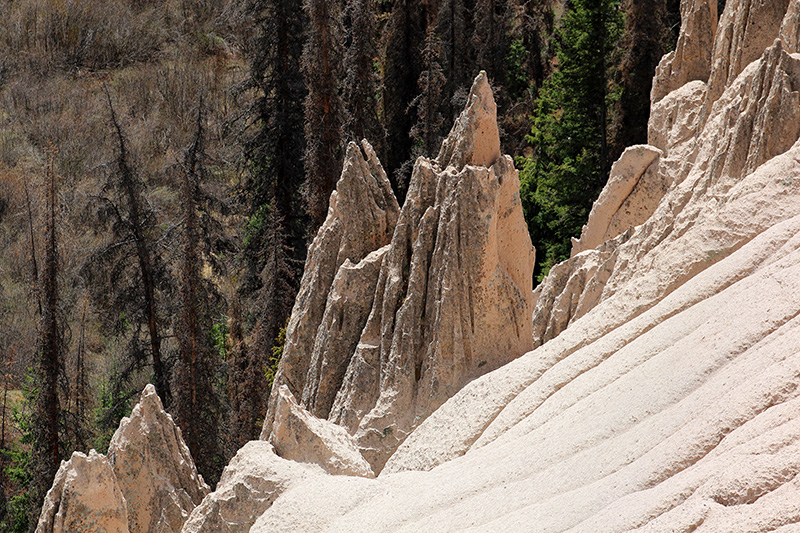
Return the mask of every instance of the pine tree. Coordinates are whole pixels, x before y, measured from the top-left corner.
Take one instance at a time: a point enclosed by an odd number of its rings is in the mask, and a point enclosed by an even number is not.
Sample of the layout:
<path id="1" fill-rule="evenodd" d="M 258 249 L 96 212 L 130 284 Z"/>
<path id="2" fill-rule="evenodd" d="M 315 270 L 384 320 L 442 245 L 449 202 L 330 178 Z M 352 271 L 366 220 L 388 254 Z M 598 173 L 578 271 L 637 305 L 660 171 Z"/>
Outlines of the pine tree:
<path id="1" fill-rule="evenodd" d="M 248 170 L 241 195 L 248 217 L 243 239 L 244 270 L 232 319 L 231 336 L 233 343 L 228 381 L 232 436 L 240 444 L 258 438 L 265 414 L 269 389 L 266 376 L 274 342 L 289 316 L 297 290 L 304 262 L 307 219 L 301 193 L 305 178 L 304 164 L 305 142 L 303 105 L 306 90 L 300 65 L 304 39 L 305 13 L 299 0 L 256 0 L 248 6 L 258 28 L 251 48 L 250 75 L 242 91 L 254 91 L 256 95 L 245 114 L 250 127 L 243 132 L 244 153 Z"/>
<path id="2" fill-rule="evenodd" d="M 445 124 L 451 124 L 464 105 L 472 80 L 472 75 L 481 69 L 476 69 L 470 58 L 471 48 L 468 14 L 470 10 L 469 4 L 464 0 L 444 0 L 439 9 L 436 19 L 436 31 L 440 41 L 440 53 L 442 72 L 446 82 L 443 92 L 446 110 L 444 118 Z"/>
<path id="3" fill-rule="evenodd" d="M 474 51 L 475 61 L 478 70 L 485 70 L 491 79 L 496 80 L 501 83 L 505 81 L 506 75 L 506 66 L 505 61 L 508 47 L 506 29 L 506 21 L 508 0 L 477 0 L 473 13 L 473 23 L 472 46 Z"/>
<path id="4" fill-rule="evenodd" d="M 418 81 L 419 94 L 412 102 L 410 107 L 415 108 L 418 121 L 411 130 L 410 135 L 414 142 L 414 156 L 422 155 L 434 158 L 443 137 L 442 127 L 444 122 L 441 112 L 442 102 L 442 94 L 446 81 L 439 63 L 440 49 L 440 43 L 435 33 L 433 25 L 429 25 L 425 41 L 425 46 L 422 52 L 424 69 Z"/>
<path id="5" fill-rule="evenodd" d="M 429 6 L 410 0 L 397 0 L 386 24 L 382 42 L 383 76 L 381 111 L 387 136 L 387 146 L 391 147 L 384 162 L 386 170 L 398 200 L 402 204 L 405 197 L 405 189 L 412 165 L 412 140 L 408 133 L 417 120 L 410 105 L 418 93 L 417 82 L 423 70 L 421 52 L 425 40 Z"/>
<path id="6" fill-rule="evenodd" d="M 534 155 L 525 161 L 521 177 L 521 193 L 532 240 L 538 251 L 536 273 L 540 278 L 554 264 L 570 256 L 570 237 L 578 237 L 594 201 L 604 186 L 610 168 L 609 145 L 609 110 L 613 105 L 617 92 L 612 83 L 611 58 L 621 30 L 622 19 L 617 0 L 573 0 L 571 9 L 564 16 L 556 45 L 558 67 L 545 82 L 540 93 L 529 139 L 534 149 Z"/>
<path id="7" fill-rule="evenodd" d="M 46 220 L 44 266 L 40 283 L 43 304 L 39 335 L 39 344 L 37 352 L 37 384 L 36 407 L 32 426 L 34 433 L 32 460 L 34 475 L 30 500 L 32 505 L 31 520 L 35 523 L 41 503 L 55 476 L 64 452 L 60 445 L 60 430 L 61 411 L 59 399 L 59 379 L 63 363 L 64 348 L 63 329 L 59 306 L 60 299 L 58 277 L 60 271 L 57 226 L 57 201 L 58 187 L 54 167 L 55 152 L 51 147 L 45 180 L 46 194 Z"/>
<path id="8" fill-rule="evenodd" d="M 211 220 L 207 201 L 208 197 L 201 188 L 204 152 L 204 133 L 201 101 L 199 108 L 195 138 L 186 151 L 181 180 L 181 196 L 183 208 L 183 234 L 180 285 L 180 321 L 175 327 L 179 348 L 179 360 L 174 381 L 176 418 L 199 472 L 213 486 L 219 478 L 225 459 L 220 439 L 223 419 L 218 392 L 215 386 L 220 361 L 212 336 L 213 316 L 221 307 L 221 298 L 212 283 L 201 275 L 203 265 L 216 265 L 211 250 L 212 237 L 208 231 Z"/>
<path id="9" fill-rule="evenodd" d="M 308 91 L 305 101 L 305 120 L 306 148 L 305 159 L 307 204 L 312 223 L 308 237 L 312 238 L 326 216 L 329 197 L 334 189 L 342 168 L 341 155 L 341 105 L 338 93 L 339 65 L 341 58 L 341 47 L 338 26 L 338 6 L 336 0 L 305 0 L 304 7 L 308 17 L 308 29 L 301 64 Z"/>
<path id="10" fill-rule="evenodd" d="M 125 340 L 125 351 L 112 384 L 114 402 L 103 416 L 105 426 L 116 428 L 120 411 L 117 407 L 138 394 L 138 387 L 131 387 L 130 380 L 152 364 L 154 386 L 166 407 L 171 405 L 171 393 L 169 385 L 170 370 L 163 353 L 164 303 L 171 290 L 171 281 L 159 253 L 156 242 L 159 234 L 156 216 L 145 197 L 145 184 L 136 172 L 133 157 L 128 148 L 128 143 L 106 86 L 106 97 L 117 154 L 115 163 L 100 194 L 94 198 L 97 206 L 97 223 L 108 227 L 110 231 L 108 242 L 92 252 L 82 270 L 96 305 L 105 311 L 104 327 L 111 337 L 118 337 Z"/>
<path id="11" fill-rule="evenodd" d="M 358 142 L 366 137 L 376 148 L 382 155 L 383 140 L 384 134 L 377 116 L 378 77 L 374 63 L 378 54 L 375 39 L 376 25 L 373 0 L 348 0 L 343 13 L 343 24 L 347 37 L 346 50 L 343 63 L 344 78 L 341 85 L 343 113 L 344 142 L 353 141 Z"/>
<path id="12" fill-rule="evenodd" d="M 666 0 L 625 0 L 622 7 L 626 15 L 624 38 L 620 41 L 621 60 L 618 67 L 617 79 L 621 95 L 614 109 L 614 120 L 612 126 L 610 160 L 616 160 L 627 146 L 647 143 L 647 127 L 650 111 L 650 95 L 655 69 L 669 45 L 669 32 L 666 24 L 667 14 Z"/>

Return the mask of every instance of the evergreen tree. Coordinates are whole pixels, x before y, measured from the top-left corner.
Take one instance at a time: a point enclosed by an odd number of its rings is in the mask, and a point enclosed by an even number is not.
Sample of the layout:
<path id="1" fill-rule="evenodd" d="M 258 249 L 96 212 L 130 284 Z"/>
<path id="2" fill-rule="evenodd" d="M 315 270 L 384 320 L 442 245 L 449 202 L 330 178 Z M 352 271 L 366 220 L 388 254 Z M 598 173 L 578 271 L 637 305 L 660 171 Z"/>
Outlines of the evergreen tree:
<path id="1" fill-rule="evenodd" d="M 521 193 L 532 240 L 538 251 L 536 273 L 540 278 L 553 264 L 570 257 L 570 237 L 578 237 L 594 201 L 604 186 L 610 169 L 609 144 L 609 110 L 614 103 L 618 91 L 612 84 L 611 58 L 621 30 L 622 16 L 618 8 L 618 0 L 573 0 L 571 8 L 564 16 L 556 44 L 557 68 L 545 82 L 540 93 L 529 139 L 534 149 L 533 156 L 525 161 L 521 175 Z"/>
<path id="2" fill-rule="evenodd" d="M 305 122 L 306 144 L 305 162 L 306 176 L 306 198 L 312 223 L 308 237 L 313 238 L 317 228 L 323 223 L 327 213 L 328 201 L 341 172 L 342 165 L 341 158 L 341 105 L 338 92 L 339 66 L 341 55 L 340 35 L 338 29 L 338 6 L 336 0 L 305 0 L 304 5 L 308 18 L 308 28 L 301 63 L 308 92 L 305 101 Z"/>
<path id="3" fill-rule="evenodd" d="M 436 31 L 440 41 L 440 53 L 442 72 L 446 82 L 443 92 L 445 109 L 444 124 L 451 124 L 464 105 L 472 80 L 472 76 L 480 70 L 475 68 L 470 59 L 471 48 L 468 14 L 472 6 L 465 0 L 444 0 L 439 9 L 436 19 Z"/>
<path id="4" fill-rule="evenodd" d="M 131 387 L 131 379 L 152 364 L 154 386 L 166 407 L 172 403 L 169 382 L 170 369 L 163 352 L 164 318 L 167 314 L 163 307 L 171 289 L 171 281 L 157 249 L 158 226 L 155 214 L 145 197 L 145 184 L 136 172 L 124 133 L 113 105 L 107 87 L 106 96 L 114 139 L 118 149 L 114 168 L 109 174 L 100 194 L 94 198 L 97 203 L 97 225 L 109 227 L 110 237 L 105 244 L 92 252 L 82 270 L 95 304 L 106 313 L 102 324 L 110 336 L 122 339 L 125 344 L 122 360 L 112 384 L 112 404 L 104 415 L 102 424 L 114 429 L 119 421 L 120 410 L 116 406 L 125 403 L 139 392 L 138 387 Z"/>
<path id="5" fill-rule="evenodd" d="M 384 162 L 391 183 L 401 205 L 405 197 L 405 190 L 413 162 L 412 158 L 412 140 L 408 133 L 417 121 L 411 103 L 417 95 L 417 83 L 423 70 L 421 49 L 424 46 L 429 5 L 409 0 L 397 0 L 386 24 L 383 39 L 382 51 L 383 63 L 383 79 L 381 105 L 381 111 L 387 136 L 387 146 L 391 147 Z"/>
<path id="6" fill-rule="evenodd" d="M 441 113 L 442 101 L 442 94 L 446 81 L 439 63 L 440 45 L 435 33 L 433 25 L 429 25 L 425 41 L 425 46 L 422 52 L 424 70 L 420 75 L 418 82 L 420 93 L 412 102 L 410 107 L 415 108 L 418 121 L 411 130 L 410 135 L 414 142 L 413 156 L 423 155 L 427 157 L 435 157 L 443 136 L 442 128 L 444 121 Z"/>
<path id="7" fill-rule="evenodd" d="M 622 7 L 626 15 L 624 38 L 620 41 L 621 60 L 618 67 L 617 80 L 620 91 L 620 97 L 614 109 L 612 129 L 612 138 L 609 159 L 614 162 L 627 146 L 647 143 L 647 127 L 650 111 L 650 94 L 656 67 L 669 46 L 670 37 L 666 23 L 667 15 L 666 0 L 624 0 Z"/>
<path id="8" fill-rule="evenodd" d="M 376 25 L 373 0 L 348 0 L 343 13 L 343 24 L 347 37 L 346 50 L 343 63 L 344 78 L 342 82 L 343 123 L 344 135 L 343 142 L 354 141 L 358 142 L 365 138 L 377 147 L 378 153 L 383 154 L 383 132 L 377 116 L 378 77 L 374 63 L 377 57 L 377 48 L 375 44 Z"/>
<path id="9" fill-rule="evenodd" d="M 244 270 L 232 319 L 231 335 L 233 343 L 230 359 L 229 396 L 232 417 L 230 422 L 233 438 L 240 444 L 258 438 L 265 414 L 269 388 L 265 373 L 271 357 L 273 344 L 290 313 L 297 290 L 305 256 L 306 216 L 300 192 L 305 179 L 303 162 L 305 147 L 303 104 L 306 92 L 300 65 L 304 37 L 305 15 L 300 0 L 255 0 L 248 7 L 256 22 L 257 32 L 250 48 L 250 76 L 241 91 L 255 91 L 255 97 L 245 113 L 249 127 L 243 132 L 244 155 L 247 162 L 247 172 L 241 197 L 248 217 L 243 239 Z"/>
<path id="10" fill-rule="evenodd" d="M 477 0 L 475 6 L 473 14 L 473 27 L 472 42 L 477 70 L 485 70 L 491 79 L 501 83 L 505 81 L 506 75 L 506 65 L 505 61 L 508 47 L 506 29 L 506 20 L 508 4 L 508 0 Z"/>
<path id="11" fill-rule="evenodd" d="M 55 156 L 54 151 L 50 153 L 45 182 L 46 192 L 46 218 L 44 267 L 40 283 L 43 304 L 39 335 L 39 344 L 37 352 L 37 386 L 36 405 L 32 427 L 33 431 L 33 445 L 31 459 L 34 471 L 30 500 L 32 506 L 31 521 L 35 523 L 44 497 L 54 478 L 65 450 L 61 448 L 60 433 L 61 409 L 59 399 L 59 379 L 63 363 L 64 348 L 63 327 L 59 306 L 60 299 L 58 277 L 60 271 L 57 228 L 57 197 L 58 189 L 53 160 Z"/>
<path id="12" fill-rule="evenodd" d="M 225 461 L 221 439 L 222 408 L 215 385 L 219 365 L 218 354 L 212 336 L 213 316 L 221 307 L 221 299 L 213 284 L 200 273 L 203 265 L 219 266 L 211 250 L 212 236 L 208 233 L 213 221 L 209 213 L 208 198 L 201 187 L 204 134 L 201 103 L 199 107 L 195 139 L 186 151 L 182 174 L 181 195 L 183 210 L 183 232 L 180 297 L 180 322 L 175 326 L 179 347 L 179 360 L 175 377 L 175 414 L 187 445 L 197 465 L 198 471 L 212 486 L 216 484 Z"/>

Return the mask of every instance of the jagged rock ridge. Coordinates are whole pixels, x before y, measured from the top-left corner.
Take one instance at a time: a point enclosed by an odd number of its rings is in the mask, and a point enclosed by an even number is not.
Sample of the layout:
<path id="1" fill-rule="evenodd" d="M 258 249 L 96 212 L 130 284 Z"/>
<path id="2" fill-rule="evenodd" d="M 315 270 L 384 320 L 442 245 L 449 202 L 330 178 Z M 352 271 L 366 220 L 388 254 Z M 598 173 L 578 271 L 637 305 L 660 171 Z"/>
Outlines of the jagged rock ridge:
<path id="1" fill-rule="evenodd" d="M 800 99 L 800 79 L 797 34 L 798 1 L 729 0 L 715 32 L 685 15 L 681 35 L 684 53 L 671 56 L 671 72 L 694 72 L 655 84 L 667 88 L 654 96 L 649 143 L 662 154 L 647 169 L 668 187 L 651 198 L 657 206 L 650 217 L 606 233 L 617 213 L 600 204 L 599 224 L 586 232 L 612 238 L 554 268 L 538 295 L 534 330 L 541 321 L 552 326 L 543 346 L 470 383 L 412 431 L 375 480 L 311 476 L 284 494 L 255 523 L 251 531 L 291 531 L 313 526 L 318 531 L 411 531 L 434 530 L 493 531 L 797 531 L 800 469 L 800 304 L 794 294 L 800 289 Z M 709 17 L 711 2 L 684 0 L 681 12 Z M 714 46 L 690 68 L 688 50 L 707 51 L 709 41 Z"/>
<path id="2" fill-rule="evenodd" d="M 352 143 L 327 219 L 312 246 L 301 291 L 287 331 L 287 346 L 279 369 L 262 438 L 269 439 L 282 456 L 297 456 L 296 444 L 284 442 L 275 429 L 281 388 L 285 383 L 300 405 L 312 414 L 345 427 L 376 473 L 409 432 L 470 380 L 504 364 L 531 348 L 531 282 L 534 254 L 522 215 L 517 173 L 509 156 L 501 156 L 495 104 L 485 73 L 477 76 L 466 106 L 435 160 L 420 158 L 414 168 L 405 204 L 397 216 L 395 199 L 385 200 L 389 182 L 365 141 L 366 160 Z M 382 205 L 380 226 L 365 217 L 365 210 L 343 212 L 340 206 L 346 198 L 366 198 L 369 205 Z M 334 250 L 342 237 L 331 228 L 345 227 L 346 240 L 357 253 L 320 256 L 322 250 Z M 323 267 L 336 274 L 319 276 Z M 304 295 L 314 294 L 314 303 Z M 377 235 L 368 231 L 379 226 Z"/>
<path id="3" fill-rule="evenodd" d="M 130 416 L 123 418 L 111 441 L 107 457 L 91 450 L 88 456 L 76 451 L 68 462 L 63 462 L 52 487 L 47 494 L 36 533 L 68 533 L 104 531 L 110 532 L 159 533 L 179 532 L 191 512 L 209 492 L 209 488 L 197 472 L 193 460 L 177 426 L 164 408 L 152 385 L 147 385 Z"/>
<path id="4" fill-rule="evenodd" d="M 612 180 L 585 234 L 611 238 L 556 267 L 539 290 L 534 325 L 548 323 L 549 339 L 536 349 L 469 383 L 419 424 L 391 456 L 378 477 L 329 475 L 331 452 L 338 450 L 337 465 L 362 445 L 356 434 L 329 431 L 331 421 L 316 420 L 294 402 L 307 383 L 283 387 L 280 424 L 293 420 L 296 426 L 286 434 L 311 443 L 311 450 L 291 449 L 304 463 L 280 458 L 268 442 L 249 442 L 226 469 L 216 492 L 208 495 L 186 523 L 184 531 L 620 531 L 796 532 L 800 523 L 800 318 L 800 134 L 796 119 L 800 103 L 797 30 L 798 3 L 770 4 L 753 0 L 729 0 L 715 36 L 707 77 L 686 79 L 653 103 L 648 152 L 661 153 L 640 176 L 641 164 Z M 366 327 L 376 314 L 374 303 L 387 296 L 381 280 L 402 279 L 405 270 L 384 271 L 395 259 L 395 236 L 419 243 L 431 204 L 413 203 L 415 219 L 400 212 L 391 241 L 382 245 L 366 270 L 381 264 Z M 626 210 L 617 193 L 649 173 L 667 190 L 643 195 L 643 205 L 658 204 L 651 217 L 640 220 L 646 210 Z M 458 158 L 451 168 L 424 159 L 417 169 L 425 184 L 437 173 L 459 175 Z M 697 49 L 695 23 L 685 16 L 681 37 L 687 50 Z M 765 41 L 763 32 L 732 27 L 744 22 L 751 28 L 780 29 L 781 41 Z M 349 293 L 331 281 L 324 289 L 326 295 Z M 690 13 L 702 0 L 683 0 L 682 12 Z M 724 36 L 736 36 L 741 55 Z M 725 86 L 711 91 L 711 77 Z M 407 220 L 422 220 L 416 233 Z M 320 325 L 330 302 L 318 313 Z"/>

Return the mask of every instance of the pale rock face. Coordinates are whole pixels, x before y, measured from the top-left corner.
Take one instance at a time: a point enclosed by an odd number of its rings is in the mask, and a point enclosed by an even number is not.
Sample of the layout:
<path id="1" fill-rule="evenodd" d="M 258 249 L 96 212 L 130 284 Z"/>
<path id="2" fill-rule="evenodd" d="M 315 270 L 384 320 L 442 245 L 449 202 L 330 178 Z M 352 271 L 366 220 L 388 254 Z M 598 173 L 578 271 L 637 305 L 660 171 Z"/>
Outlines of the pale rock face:
<path id="1" fill-rule="evenodd" d="M 336 395 L 342 384 L 350 359 L 356 348 L 364 325 L 369 315 L 382 262 L 389 248 L 388 244 L 372 253 L 354 265 L 348 258 L 340 268 L 331 287 L 322 321 L 318 330 L 302 397 L 302 403 L 314 415 L 319 418 L 327 418 Z"/>
<path id="2" fill-rule="evenodd" d="M 645 312 L 617 299 L 632 297 L 622 291 L 602 302 L 551 341 L 498 370 L 469 383 L 416 430 L 376 480 L 328 477 L 301 483 L 282 496 L 254 525 L 252 531 L 420 531 L 430 530 L 517 531 L 536 523 L 536 531 L 685 531 L 768 531 L 797 522 L 796 508 L 800 417 L 798 340 L 800 305 L 795 297 L 800 280 L 800 143 L 746 177 L 726 195 L 727 202 L 682 231 L 686 246 L 675 240 L 652 248 L 648 260 L 659 266 L 651 275 L 661 275 L 675 263 L 658 258 L 682 254 L 693 245 L 710 254 L 712 263 L 667 294 L 660 294 Z M 735 250 L 712 254 L 728 241 L 714 235 L 726 227 L 750 236 Z M 403 471 L 420 467 L 429 471 Z"/>
<path id="3" fill-rule="evenodd" d="M 651 107 L 651 112 L 648 124 L 648 140 L 649 144 L 661 150 L 665 156 L 676 158 L 687 158 L 694 152 L 702 112 L 707 92 L 707 86 L 705 82 L 697 80 L 688 83 L 670 93 Z"/>
<path id="4" fill-rule="evenodd" d="M 663 152 L 657 148 L 647 145 L 638 145 L 627 148 L 612 168 L 607 184 L 594 204 L 580 238 L 572 240 L 572 257 L 585 250 L 593 249 L 629 229 L 646 221 L 654 211 L 669 186 L 658 171 L 658 162 Z"/>
<path id="5" fill-rule="evenodd" d="M 779 40 L 764 51 L 762 56 L 749 65 L 714 104 L 706 126 L 698 141 L 698 153 L 695 165 L 704 171 L 704 180 L 717 182 L 717 188 L 726 187 L 752 172 L 769 159 L 786 151 L 792 146 L 800 133 L 800 56 L 787 54 Z"/>
<path id="6" fill-rule="evenodd" d="M 784 18 L 781 28 L 780 37 L 784 44 L 787 51 L 794 53 L 800 52 L 800 3 L 790 1 L 789 7 Z"/>
<path id="7" fill-rule="evenodd" d="M 466 165 L 489 167 L 501 156 L 499 133 L 496 116 L 497 108 L 485 73 L 481 72 L 474 82 L 467 100 L 466 108 L 459 117 L 447 138 L 444 141 L 436 160 L 442 169 L 452 165 L 459 171 Z"/>
<path id="8" fill-rule="evenodd" d="M 194 462 L 177 426 L 164 408 L 152 385 L 147 385 L 129 417 L 123 418 L 110 443 L 108 457 L 127 505 L 130 533 L 178 532 L 194 507 L 199 504 L 205 495 L 209 492 L 209 488 L 197 472 Z"/>
<path id="9" fill-rule="evenodd" d="M 651 92 L 651 101 L 654 105 L 671 92 L 692 81 L 699 80 L 704 82 L 708 81 L 711 69 L 712 53 L 717 25 L 717 0 L 681 0 L 681 17 L 682 25 L 675 51 L 671 52 L 663 57 L 657 68 Z"/>
<path id="10" fill-rule="evenodd" d="M 271 444 L 264 441 L 251 441 L 239 450 L 236 455 L 225 468 L 215 491 L 206 496 L 200 505 L 196 507 L 182 529 L 182 533 L 247 533 L 259 516 L 265 512 L 280 495 L 291 487 L 310 477 L 322 475 L 322 471 L 317 467 L 283 459 L 276 455 Z"/>
<path id="11" fill-rule="evenodd" d="M 361 454 L 351 435 L 343 428 L 329 421 L 314 417 L 299 406 L 285 385 L 279 391 L 279 397 L 270 441 L 274 444 L 277 453 L 284 459 L 305 463 L 317 464 L 330 474 L 369 477 L 374 477 L 372 470 Z"/>
<path id="12" fill-rule="evenodd" d="M 595 249 L 587 250 L 553 267 L 548 275 L 535 290 L 536 305 L 533 317 L 533 332 L 534 346 L 539 346 L 556 337 L 571 324 L 583 316 L 599 302 L 603 294 L 603 290 L 614 269 L 618 256 L 617 252 L 620 244 L 627 242 L 634 230 L 630 227 L 628 231 L 606 241 Z"/>
<path id="13" fill-rule="evenodd" d="M 277 392 L 282 385 L 287 385 L 295 398 L 302 398 L 306 387 L 311 391 L 320 386 L 315 383 L 308 384 L 306 379 L 314 352 L 315 342 L 323 320 L 330 290 L 341 266 L 349 260 L 348 270 L 369 254 L 388 243 L 392 236 L 399 212 L 399 208 L 386 175 L 370 144 L 363 140 L 361 146 L 349 143 L 341 177 L 331 198 L 327 217 L 310 247 L 300 288 L 287 329 L 286 342 L 268 406 L 268 410 L 261 438 L 268 439 L 278 399 Z M 315 413 L 329 409 L 329 396 L 333 393 L 324 386 L 319 399 L 313 397 L 314 403 L 322 403 L 326 407 L 315 407 Z M 325 357 L 318 350 L 316 357 Z M 357 335 L 356 328 L 348 333 Z M 318 369 L 319 359 L 314 367 Z M 346 343 L 350 339 L 341 339 Z"/>
<path id="14" fill-rule="evenodd" d="M 373 309 L 329 418 L 347 428 L 355 435 L 366 458 L 377 472 L 406 435 L 469 380 L 510 361 L 531 347 L 532 279 L 533 251 L 522 214 L 517 173 L 509 156 L 500 156 L 494 102 L 484 73 L 475 79 L 467 106 L 444 144 L 438 161 L 417 160 L 409 192 L 379 278 Z M 479 137 L 488 133 L 489 143 Z"/>
<path id="15" fill-rule="evenodd" d="M 708 80 L 709 88 L 709 102 L 715 102 L 724 91 L 750 63 L 758 59 L 766 48 L 770 46 L 779 35 L 784 18 L 791 0 L 747 0 L 728 3 L 720 19 L 713 49 L 713 62 L 710 76 Z"/>
<path id="16" fill-rule="evenodd" d="M 326 299 L 313 345 L 293 338 L 300 330 L 290 326 L 308 318 L 310 311 L 298 301 L 287 331 L 287 346 L 309 346 L 304 359 L 291 350 L 282 374 L 289 377 L 289 366 L 296 375 L 291 381 L 299 391 L 288 390 L 309 413 L 342 426 L 351 434 L 371 469 L 354 470 L 359 476 L 378 471 L 408 433 L 467 382 L 510 361 L 531 348 L 532 274 L 534 255 L 521 209 L 518 175 L 509 156 L 501 156 L 495 103 L 484 72 L 476 78 L 465 108 L 442 147 L 438 160 L 419 159 L 415 166 L 405 204 L 396 221 L 390 243 L 370 255 L 340 264 L 335 280 L 323 285 Z M 276 407 L 271 407 L 262 438 L 269 438 L 281 456 L 301 457 L 292 433 L 275 431 Z M 313 284 L 317 262 L 312 253 L 303 278 Z M 329 238 L 323 226 L 311 250 L 322 249 Z M 276 381 L 270 405 L 277 405 L 281 382 Z M 386 242 L 369 242 L 375 249 Z"/>
<path id="17" fill-rule="evenodd" d="M 654 111 L 676 119 L 669 125 L 655 124 L 664 154 L 659 163 L 671 186 L 649 220 L 553 269 L 538 293 L 537 306 L 556 307 L 577 318 L 553 325 L 551 338 L 535 350 L 467 384 L 412 432 L 375 479 L 324 476 L 299 483 L 280 497 L 254 524 L 252 531 L 437 531 L 646 532 L 797 532 L 800 467 L 800 283 L 800 151 L 797 56 L 772 37 L 764 44 L 754 28 L 772 28 L 786 13 L 773 16 L 773 6 L 742 0 L 727 0 L 726 17 L 739 17 L 737 62 L 761 45 L 712 98 L 702 81 L 680 89 L 691 102 L 681 103 L 679 93 Z M 730 61 L 731 49 L 716 48 L 714 64 Z M 698 119 L 698 103 L 705 98 L 705 117 Z"/>
<path id="18" fill-rule="evenodd" d="M 35 533 L 128 533 L 128 518 L 125 500 L 117 483 L 115 475 L 106 457 L 91 450 L 88 456 L 75 451 L 69 461 L 63 461 L 56 475 L 52 488 L 48 491 Z"/>

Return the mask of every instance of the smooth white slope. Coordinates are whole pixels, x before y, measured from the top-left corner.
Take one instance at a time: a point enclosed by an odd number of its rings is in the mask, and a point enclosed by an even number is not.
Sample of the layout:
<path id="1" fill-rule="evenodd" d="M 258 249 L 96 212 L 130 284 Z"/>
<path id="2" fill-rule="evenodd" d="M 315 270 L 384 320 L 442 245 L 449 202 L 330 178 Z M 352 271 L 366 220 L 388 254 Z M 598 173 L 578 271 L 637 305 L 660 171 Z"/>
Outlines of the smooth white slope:
<path id="1" fill-rule="evenodd" d="M 313 478 L 285 493 L 257 523 L 252 531 L 454 531 L 624 531 L 644 525 L 654 531 L 686 530 L 699 525 L 711 531 L 766 531 L 797 521 L 795 474 L 800 471 L 800 418 L 800 318 L 800 149 L 798 145 L 772 160 L 734 187 L 719 211 L 702 216 L 679 237 L 653 250 L 654 258 L 692 247 L 712 254 L 716 245 L 728 255 L 688 280 L 644 312 L 586 346 L 580 347 L 619 312 L 618 295 L 606 300 L 553 341 L 509 365 L 470 384 L 422 426 L 430 439 L 446 440 L 452 429 L 468 452 L 427 472 L 386 473 L 374 481 L 331 477 Z M 725 220 L 740 220 L 733 232 L 757 235 L 731 253 Z M 664 266 L 677 261 L 661 258 Z"/>

